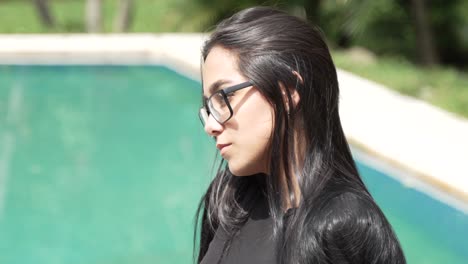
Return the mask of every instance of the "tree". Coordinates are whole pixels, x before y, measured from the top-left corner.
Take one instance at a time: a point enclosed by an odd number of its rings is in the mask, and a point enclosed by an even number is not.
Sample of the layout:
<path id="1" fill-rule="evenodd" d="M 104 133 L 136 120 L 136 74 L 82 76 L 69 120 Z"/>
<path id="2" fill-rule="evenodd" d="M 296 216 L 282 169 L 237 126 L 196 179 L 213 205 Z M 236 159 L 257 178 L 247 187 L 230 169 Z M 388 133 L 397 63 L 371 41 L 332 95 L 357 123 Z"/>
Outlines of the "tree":
<path id="1" fill-rule="evenodd" d="M 38 12 L 39 17 L 41 22 L 45 27 L 49 28 L 53 28 L 55 25 L 55 23 L 50 11 L 49 4 L 47 0 L 34 0 L 34 4 Z"/>
<path id="2" fill-rule="evenodd" d="M 86 5 L 86 21 L 87 31 L 91 33 L 101 32 L 102 30 L 102 0 L 87 0 Z"/>
<path id="3" fill-rule="evenodd" d="M 427 66 L 432 66 L 438 63 L 438 60 L 433 37 L 430 24 L 427 16 L 426 5 L 424 0 L 411 0 L 411 8 L 413 15 L 413 24 L 415 29 L 416 35 L 416 43 L 418 47 L 419 59 L 422 65 Z"/>
<path id="4" fill-rule="evenodd" d="M 306 12 L 307 19 L 317 25 L 321 24 L 320 23 L 320 19 L 321 11 L 320 6 L 321 8 L 321 0 L 308 0 L 304 1 L 297 1 L 296 0 L 297 4 L 301 4 L 304 8 Z"/>
<path id="5" fill-rule="evenodd" d="M 114 31 L 117 32 L 127 32 L 129 29 L 133 19 L 134 0 L 120 0 L 117 12 L 117 15 L 114 21 Z"/>

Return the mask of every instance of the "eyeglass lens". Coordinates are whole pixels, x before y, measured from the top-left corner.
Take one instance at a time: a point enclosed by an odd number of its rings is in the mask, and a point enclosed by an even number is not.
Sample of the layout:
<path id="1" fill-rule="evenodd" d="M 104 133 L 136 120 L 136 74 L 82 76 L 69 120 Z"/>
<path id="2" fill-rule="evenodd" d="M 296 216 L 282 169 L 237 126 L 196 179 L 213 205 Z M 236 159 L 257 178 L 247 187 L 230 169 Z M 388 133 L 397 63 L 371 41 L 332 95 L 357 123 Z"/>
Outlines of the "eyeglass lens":
<path id="1" fill-rule="evenodd" d="M 229 119 L 231 113 L 226 101 L 226 97 L 223 94 L 219 93 L 215 93 L 212 97 L 211 96 L 207 102 L 207 105 L 209 113 L 214 117 L 216 121 L 220 123 L 224 123 L 227 119 Z M 205 108 L 201 108 L 199 114 L 203 127 L 206 123 L 208 119 L 209 115 L 206 109 Z"/>

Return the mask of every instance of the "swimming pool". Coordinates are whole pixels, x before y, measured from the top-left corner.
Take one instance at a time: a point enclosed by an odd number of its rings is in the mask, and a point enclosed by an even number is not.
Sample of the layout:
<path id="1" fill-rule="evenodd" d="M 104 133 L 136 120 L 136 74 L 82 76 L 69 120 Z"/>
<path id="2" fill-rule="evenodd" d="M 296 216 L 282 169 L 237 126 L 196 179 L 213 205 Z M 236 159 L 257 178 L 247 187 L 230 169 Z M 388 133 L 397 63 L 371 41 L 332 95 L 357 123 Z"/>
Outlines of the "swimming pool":
<path id="1" fill-rule="evenodd" d="M 199 84 L 165 67 L 156 66 L 13 66 L 0 66 L 0 263 L 190 263 L 192 250 L 193 216 L 199 199 L 208 182 L 215 151 L 211 141 L 202 131 L 197 114 L 199 103 Z M 428 195 L 406 187 L 367 160 L 358 160 L 358 167 L 371 191 L 394 227 L 402 244 L 409 263 L 468 263 L 467 239 L 468 235 L 468 216 Z"/>

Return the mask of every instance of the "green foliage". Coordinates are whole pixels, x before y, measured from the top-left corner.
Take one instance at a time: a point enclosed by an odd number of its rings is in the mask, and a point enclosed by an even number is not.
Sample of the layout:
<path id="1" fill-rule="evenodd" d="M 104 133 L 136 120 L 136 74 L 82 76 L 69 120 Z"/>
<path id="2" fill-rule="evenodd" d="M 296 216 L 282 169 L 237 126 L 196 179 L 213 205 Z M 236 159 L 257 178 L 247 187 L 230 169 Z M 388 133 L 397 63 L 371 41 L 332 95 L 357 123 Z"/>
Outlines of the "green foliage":
<path id="1" fill-rule="evenodd" d="M 386 0 L 329 0 L 322 3 L 321 10 L 321 19 L 319 24 L 329 36 L 332 41 L 342 47 L 357 46 L 365 47 L 380 55 L 402 55 L 414 62 L 418 61 L 418 49 L 415 30 L 415 20 L 411 6 L 411 1 L 403 0 L 390 1 Z M 434 37 L 435 46 L 442 63 L 455 65 L 461 67 L 468 64 L 468 2 L 461 0 L 433 0 L 426 2 L 426 14 L 428 25 Z M 343 46 L 343 37 L 346 41 Z"/>
<path id="2" fill-rule="evenodd" d="M 340 44 L 341 38 L 348 38 L 347 42 L 345 46 L 360 46 L 365 47 L 378 54 L 403 54 L 410 57 L 414 54 L 415 41 L 408 14 L 404 8 L 395 1 L 379 0 L 352 0 L 350 1 L 326 1 L 322 8 L 322 19 L 320 25 L 327 33 L 332 32 L 331 38 L 333 42 Z"/>

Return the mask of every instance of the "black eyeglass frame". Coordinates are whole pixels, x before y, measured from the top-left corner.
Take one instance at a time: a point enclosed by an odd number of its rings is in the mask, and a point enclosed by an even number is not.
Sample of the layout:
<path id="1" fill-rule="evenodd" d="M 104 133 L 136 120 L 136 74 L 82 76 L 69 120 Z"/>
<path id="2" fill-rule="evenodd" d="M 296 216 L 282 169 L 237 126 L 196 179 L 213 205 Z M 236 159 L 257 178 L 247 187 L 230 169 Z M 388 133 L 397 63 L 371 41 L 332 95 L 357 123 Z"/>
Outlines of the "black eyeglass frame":
<path id="1" fill-rule="evenodd" d="M 207 115 L 209 116 L 212 112 L 209 108 L 209 103 L 212 97 L 218 94 L 221 94 L 224 101 L 229 110 L 229 117 L 225 120 L 221 122 L 214 114 L 213 117 L 219 124 L 223 124 L 227 122 L 228 120 L 232 118 L 233 114 L 234 114 L 228 98 L 228 95 L 241 89 L 247 88 L 255 85 L 251 81 L 247 81 L 245 82 L 222 89 L 219 90 L 214 93 L 208 98 L 203 101 L 203 106 L 200 108 L 199 113 L 199 117 L 202 124 L 204 126 L 205 124 L 201 111 L 203 109 L 205 110 Z"/>

